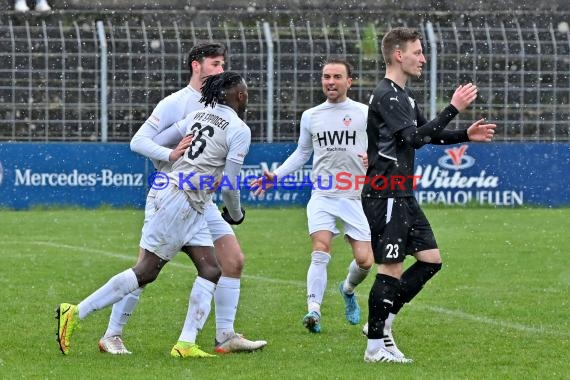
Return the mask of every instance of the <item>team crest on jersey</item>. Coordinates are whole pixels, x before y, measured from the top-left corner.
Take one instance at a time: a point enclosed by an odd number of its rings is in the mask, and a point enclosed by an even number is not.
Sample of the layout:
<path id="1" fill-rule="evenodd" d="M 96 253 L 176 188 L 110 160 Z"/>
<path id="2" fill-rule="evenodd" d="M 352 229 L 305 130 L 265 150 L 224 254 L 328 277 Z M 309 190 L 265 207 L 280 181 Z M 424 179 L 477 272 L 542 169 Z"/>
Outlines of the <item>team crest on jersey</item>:
<path id="1" fill-rule="evenodd" d="M 343 123 L 345 127 L 349 127 L 350 126 L 352 122 L 352 119 L 349 114 L 345 115 L 343 119 Z"/>
<path id="2" fill-rule="evenodd" d="M 414 107 L 415 109 L 415 100 L 413 98 L 409 97 L 408 98 L 408 99 L 413 109 Z"/>

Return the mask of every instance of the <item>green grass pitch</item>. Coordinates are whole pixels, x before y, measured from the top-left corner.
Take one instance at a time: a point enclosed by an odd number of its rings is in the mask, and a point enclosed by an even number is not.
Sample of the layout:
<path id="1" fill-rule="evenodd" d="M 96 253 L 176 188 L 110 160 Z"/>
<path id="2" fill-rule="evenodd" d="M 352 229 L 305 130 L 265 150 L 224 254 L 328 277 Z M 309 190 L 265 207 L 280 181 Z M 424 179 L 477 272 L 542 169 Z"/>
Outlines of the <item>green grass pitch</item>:
<path id="1" fill-rule="evenodd" d="M 84 321 L 74 335 L 71 356 L 62 356 L 55 340 L 56 324 L 54 309 L 59 302 L 77 303 L 115 274 L 132 265 L 136 259 L 143 210 L 84 209 L 0 211 L 0 317 L 0 378 L 69 379 L 156 379 L 160 378 L 213 379 L 484 379 L 568 378 L 570 371 L 570 232 L 570 209 L 426 208 L 444 258 L 444 268 L 411 303 L 404 308 L 395 322 L 395 335 L 400 349 L 415 360 L 411 365 L 362 362 L 366 341 L 359 326 L 351 326 L 344 320 L 342 300 L 336 286 L 344 276 L 352 254 L 341 238 L 334 240 L 332 258 L 328 268 L 328 286 L 322 310 L 323 334 L 309 335 L 300 322 L 305 312 L 305 278 L 310 258 L 310 242 L 306 230 L 306 218 L 304 209 L 249 209 L 245 223 L 235 229 L 247 258 L 235 328 L 251 339 L 265 339 L 270 343 L 263 351 L 201 360 L 171 358 L 168 353 L 178 337 L 187 308 L 189 290 L 196 273 L 185 254 L 179 254 L 144 293 L 123 338 L 134 355 L 118 357 L 98 353 L 97 341 L 105 330 L 110 309 L 97 312 Z M 213 352 L 214 310 L 197 340 L 206 351 Z M 356 290 L 366 319 L 368 293 L 373 280 L 373 274 Z"/>

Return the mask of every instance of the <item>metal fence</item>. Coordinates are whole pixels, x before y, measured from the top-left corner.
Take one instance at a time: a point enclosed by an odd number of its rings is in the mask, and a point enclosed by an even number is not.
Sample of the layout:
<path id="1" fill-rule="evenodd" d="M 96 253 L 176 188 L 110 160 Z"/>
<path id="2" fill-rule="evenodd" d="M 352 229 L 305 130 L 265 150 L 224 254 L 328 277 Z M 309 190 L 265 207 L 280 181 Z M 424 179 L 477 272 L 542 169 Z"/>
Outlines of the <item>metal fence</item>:
<path id="1" fill-rule="evenodd" d="M 128 141 L 149 115 L 160 99 L 186 85 L 188 78 L 186 53 L 197 40 L 219 40 L 228 45 L 230 53 L 226 68 L 241 72 L 247 79 L 251 91 L 247 117 L 254 141 L 289 141 L 297 139 L 301 112 L 325 100 L 320 85 L 320 63 L 329 55 L 344 56 L 355 65 L 356 80 L 348 95 L 365 103 L 378 80 L 383 76 L 384 67 L 379 50 L 379 38 L 394 25 L 360 21 L 334 24 L 309 22 L 267 23 L 228 23 L 196 25 L 192 22 L 118 22 L 110 19 L 99 23 L 99 36 L 96 21 L 45 21 L 32 25 L 27 21 L 17 23 L 10 20 L 0 25 L 0 89 L 0 141 Z M 428 116 L 432 107 L 441 108 L 448 102 L 456 86 L 469 81 L 478 84 L 480 96 L 470 110 L 456 119 L 451 128 L 463 128 L 482 115 L 499 124 L 498 138 L 503 140 L 570 141 L 570 36 L 567 25 L 540 21 L 520 23 L 514 19 L 487 24 L 422 22 L 412 26 L 424 32 L 424 50 L 428 59 L 423 78 L 410 84 Z M 437 63 L 430 65 L 432 55 Z"/>

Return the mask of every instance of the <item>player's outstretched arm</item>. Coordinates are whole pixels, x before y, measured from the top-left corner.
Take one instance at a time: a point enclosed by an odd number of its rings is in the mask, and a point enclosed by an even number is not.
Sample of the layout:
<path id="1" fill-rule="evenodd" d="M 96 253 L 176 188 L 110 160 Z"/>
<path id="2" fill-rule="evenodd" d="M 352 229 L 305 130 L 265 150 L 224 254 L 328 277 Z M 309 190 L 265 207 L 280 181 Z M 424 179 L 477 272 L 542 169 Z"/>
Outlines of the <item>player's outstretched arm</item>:
<path id="1" fill-rule="evenodd" d="M 263 196 L 266 191 L 274 186 L 274 184 L 277 178 L 284 178 L 289 174 L 302 167 L 309 159 L 313 152 L 312 137 L 309 126 L 309 117 L 307 111 L 302 114 L 300 126 L 300 134 L 297 148 L 274 172 L 264 171 L 263 176 L 251 182 L 250 187 L 253 192 L 254 196 Z"/>
<path id="2" fill-rule="evenodd" d="M 273 187 L 273 182 L 275 178 L 275 173 L 265 170 L 262 177 L 254 180 L 249 184 L 251 189 L 253 192 L 254 196 L 263 196 L 266 191 L 267 190 Z"/>
<path id="3" fill-rule="evenodd" d="M 157 127 L 146 122 L 135 134 L 131 140 L 130 145 L 131 150 L 148 158 L 161 161 L 167 161 L 172 150 L 165 145 L 161 145 L 152 140 L 160 134 Z M 176 142 L 180 141 L 180 136 Z"/>
<path id="4" fill-rule="evenodd" d="M 494 136 L 495 132 L 496 124 L 486 124 L 484 117 L 483 119 L 478 120 L 471 125 L 467 130 L 467 134 L 470 141 L 477 142 L 491 142 Z"/>

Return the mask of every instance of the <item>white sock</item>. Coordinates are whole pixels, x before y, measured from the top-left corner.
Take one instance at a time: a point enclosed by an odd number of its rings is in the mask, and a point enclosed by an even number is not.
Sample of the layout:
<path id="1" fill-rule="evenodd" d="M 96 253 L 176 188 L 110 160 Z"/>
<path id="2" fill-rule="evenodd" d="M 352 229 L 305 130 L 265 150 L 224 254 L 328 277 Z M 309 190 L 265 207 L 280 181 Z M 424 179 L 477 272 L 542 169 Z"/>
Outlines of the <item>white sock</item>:
<path id="1" fill-rule="evenodd" d="M 105 284 L 81 302 L 78 305 L 78 314 L 80 319 L 83 319 L 95 311 L 102 309 L 122 299 L 126 295 L 139 288 L 138 281 L 134 272 L 132 269 L 128 269 L 114 276 Z"/>
<path id="2" fill-rule="evenodd" d="M 190 343 L 195 343 L 198 332 L 202 329 L 209 314 L 211 309 L 211 302 L 216 284 L 200 277 L 197 277 L 190 293 L 188 310 L 179 341 Z"/>
<path id="3" fill-rule="evenodd" d="M 372 353 L 376 351 L 380 348 L 386 348 L 382 339 L 368 339 L 367 342 L 367 351 Z"/>
<path id="4" fill-rule="evenodd" d="M 318 251 L 314 251 L 312 254 L 311 263 L 308 270 L 307 277 L 307 294 L 308 312 L 316 311 L 320 314 L 320 306 L 322 303 L 327 284 L 327 266 L 331 258 L 329 253 Z"/>
<path id="5" fill-rule="evenodd" d="M 109 321 L 107 330 L 104 335 L 104 337 L 121 336 L 124 328 L 138 303 L 141 294 L 145 287 L 139 287 L 139 288 L 128 294 L 112 306 L 112 310 Z"/>
<path id="6" fill-rule="evenodd" d="M 368 274 L 370 269 L 365 269 L 361 268 L 357 265 L 355 260 L 352 260 L 349 266 L 347 276 L 344 282 L 343 289 L 345 293 L 350 294 L 354 293 L 355 288 L 362 282 L 364 281 Z"/>
<path id="7" fill-rule="evenodd" d="M 238 305 L 240 293 L 240 279 L 221 276 L 217 284 L 214 293 L 216 327 L 216 339 L 218 342 L 222 342 L 235 335 L 234 327 L 234 323 Z"/>
<path id="8" fill-rule="evenodd" d="M 385 319 L 384 330 L 391 330 L 393 322 L 396 316 L 396 314 L 390 313 L 389 314 L 386 320 Z"/>

